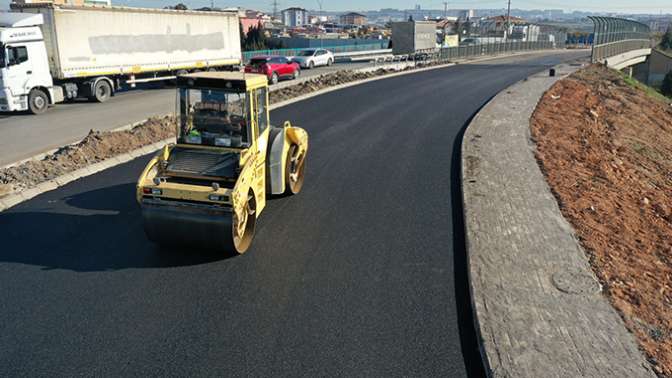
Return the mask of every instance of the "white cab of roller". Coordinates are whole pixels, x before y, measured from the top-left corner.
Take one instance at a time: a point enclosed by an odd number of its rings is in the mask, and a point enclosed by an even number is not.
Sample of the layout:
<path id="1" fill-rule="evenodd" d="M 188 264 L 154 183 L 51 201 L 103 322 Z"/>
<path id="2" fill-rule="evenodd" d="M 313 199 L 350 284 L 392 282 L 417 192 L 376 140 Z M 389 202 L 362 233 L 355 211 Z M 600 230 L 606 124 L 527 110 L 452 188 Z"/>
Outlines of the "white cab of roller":
<path id="1" fill-rule="evenodd" d="M 208 12 L 121 7 L 73 6 L 39 4 L 12 5 L 11 12 L 0 12 L 0 111 L 30 111 L 37 114 L 44 112 L 50 105 L 77 98 L 86 98 L 98 102 L 105 102 L 120 89 L 144 82 L 174 79 L 177 74 L 205 70 L 237 70 L 241 63 L 241 53 L 238 15 L 236 11 Z"/>

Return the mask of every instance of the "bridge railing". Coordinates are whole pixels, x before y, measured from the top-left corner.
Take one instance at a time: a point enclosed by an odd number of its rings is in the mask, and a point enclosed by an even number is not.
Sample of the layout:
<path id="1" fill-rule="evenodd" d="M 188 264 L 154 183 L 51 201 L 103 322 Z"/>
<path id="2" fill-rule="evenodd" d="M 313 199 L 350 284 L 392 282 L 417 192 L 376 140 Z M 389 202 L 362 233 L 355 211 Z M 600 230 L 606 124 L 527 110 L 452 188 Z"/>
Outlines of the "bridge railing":
<path id="1" fill-rule="evenodd" d="M 420 65 L 442 63 L 446 63 L 457 59 L 472 58 L 500 55 L 518 52 L 552 49 L 560 49 L 565 48 L 565 35 L 557 40 L 550 38 L 546 38 L 535 41 L 507 41 L 469 45 L 454 47 L 446 47 L 433 49 L 421 50 L 411 54 L 379 57 L 374 62 L 383 64 L 401 62 L 411 62 Z"/>
<path id="2" fill-rule="evenodd" d="M 616 56 L 632 51 L 651 48 L 650 28 L 646 25 L 635 21 L 625 19 L 609 17 L 588 17 L 594 22 L 594 39 L 592 55 L 592 63 L 603 62 L 608 58 Z"/>
<path id="3" fill-rule="evenodd" d="M 508 41 L 497 43 L 472 45 L 468 46 L 463 46 L 448 48 L 443 48 L 438 51 L 438 60 L 449 60 L 457 58 L 465 58 L 492 55 L 503 54 L 511 52 L 517 52 L 550 49 L 558 47 L 557 43 L 550 41 Z"/>

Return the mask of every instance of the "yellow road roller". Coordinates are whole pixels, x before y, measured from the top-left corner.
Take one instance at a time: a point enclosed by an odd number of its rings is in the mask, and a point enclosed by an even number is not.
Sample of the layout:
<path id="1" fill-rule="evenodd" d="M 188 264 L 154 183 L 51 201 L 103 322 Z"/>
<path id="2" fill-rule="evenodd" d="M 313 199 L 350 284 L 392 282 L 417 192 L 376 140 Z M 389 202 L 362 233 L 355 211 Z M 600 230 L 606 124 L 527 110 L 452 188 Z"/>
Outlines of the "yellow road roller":
<path id="1" fill-rule="evenodd" d="M 308 147 L 308 133 L 286 121 L 282 127 L 273 127 L 269 121 L 269 97 L 267 79 L 264 75 L 225 72 L 202 72 L 177 77 L 176 119 L 177 143 L 165 146 L 148 164 L 138 179 L 136 196 L 141 209 L 145 233 L 150 240 L 164 247 L 180 246 L 243 253 L 249 248 L 253 239 L 257 219 L 265 207 L 267 199 L 274 195 L 291 195 L 299 193 L 303 185 Z"/>

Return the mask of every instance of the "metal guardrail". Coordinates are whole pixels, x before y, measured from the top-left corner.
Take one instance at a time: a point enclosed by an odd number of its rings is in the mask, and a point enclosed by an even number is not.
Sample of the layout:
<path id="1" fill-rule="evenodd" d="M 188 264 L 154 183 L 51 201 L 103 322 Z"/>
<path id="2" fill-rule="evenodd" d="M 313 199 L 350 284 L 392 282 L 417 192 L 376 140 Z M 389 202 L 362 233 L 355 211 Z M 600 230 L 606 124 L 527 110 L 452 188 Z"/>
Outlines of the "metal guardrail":
<path id="1" fill-rule="evenodd" d="M 376 49 L 378 50 L 373 50 L 344 52 L 334 53 L 335 58 L 336 57 L 353 57 L 360 56 L 375 55 L 388 54 L 392 54 L 392 49 Z"/>
<path id="2" fill-rule="evenodd" d="M 375 42 L 377 43 L 352 45 L 334 46 L 313 47 L 307 48 L 279 49 L 274 49 L 250 51 L 243 52 L 243 60 L 246 64 L 252 57 L 262 55 L 296 56 L 302 51 L 319 49 L 325 49 L 330 51 L 335 54 L 340 54 L 354 52 L 361 52 L 366 51 L 381 50 L 381 42 Z"/>
<path id="3" fill-rule="evenodd" d="M 592 63 L 604 62 L 607 58 L 623 54 L 631 51 L 651 48 L 650 28 L 646 25 L 635 21 L 620 18 L 604 17 L 589 17 L 594 24 L 594 39 L 592 57 Z"/>
<path id="4" fill-rule="evenodd" d="M 413 54 L 383 57 L 379 59 L 376 59 L 376 63 L 405 62 L 414 62 L 419 65 L 426 64 L 447 62 L 454 59 L 476 57 L 492 55 L 504 54 L 512 52 L 519 52 L 559 48 L 563 48 L 565 44 L 560 44 L 550 41 L 538 41 L 532 42 L 510 41 L 493 43 L 435 49 L 421 50 Z"/>

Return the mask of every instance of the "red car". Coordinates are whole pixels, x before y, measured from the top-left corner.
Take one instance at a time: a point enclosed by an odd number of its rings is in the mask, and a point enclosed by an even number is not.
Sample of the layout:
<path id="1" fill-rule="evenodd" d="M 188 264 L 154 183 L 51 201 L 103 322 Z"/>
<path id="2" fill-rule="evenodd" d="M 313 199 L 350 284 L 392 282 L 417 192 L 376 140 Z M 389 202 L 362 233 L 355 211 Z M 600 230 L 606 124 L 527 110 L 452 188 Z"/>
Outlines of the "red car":
<path id="1" fill-rule="evenodd" d="M 256 56 L 251 59 L 249 63 L 245 68 L 245 73 L 256 73 L 266 75 L 270 84 L 276 84 L 281 79 L 297 79 L 300 75 L 300 68 L 299 64 L 291 61 L 287 58 L 283 56 Z"/>

